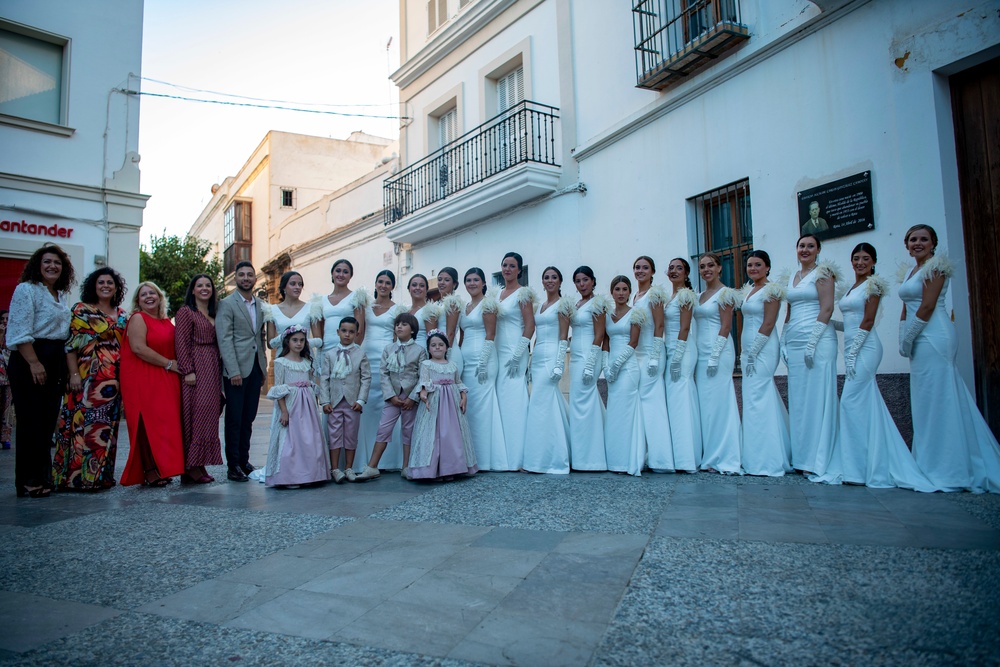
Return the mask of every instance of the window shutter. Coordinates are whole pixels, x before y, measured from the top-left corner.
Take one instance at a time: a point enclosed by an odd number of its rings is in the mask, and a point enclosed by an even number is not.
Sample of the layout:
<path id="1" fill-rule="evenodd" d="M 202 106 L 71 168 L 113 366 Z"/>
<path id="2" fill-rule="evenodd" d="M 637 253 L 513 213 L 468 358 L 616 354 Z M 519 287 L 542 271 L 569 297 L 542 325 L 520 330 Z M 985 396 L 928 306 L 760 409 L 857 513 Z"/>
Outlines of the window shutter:
<path id="1" fill-rule="evenodd" d="M 457 107 L 440 116 L 438 121 L 439 131 L 439 147 L 443 147 L 457 138 Z"/>
<path id="2" fill-rule="evenodd" d="M 428 22 L 428 34 L 433 33 L 437 26 L 436 17 L 436 0 L 428 0 L 427 6 Z"/>
<path id="3" fill-rule="evenodd" d="M 498 107 L 497 112 L 501 113 L 514 106 L 524 99 L 524 90 L 523 67 L 519 67 L 497 81 L 497 95 Z"/>

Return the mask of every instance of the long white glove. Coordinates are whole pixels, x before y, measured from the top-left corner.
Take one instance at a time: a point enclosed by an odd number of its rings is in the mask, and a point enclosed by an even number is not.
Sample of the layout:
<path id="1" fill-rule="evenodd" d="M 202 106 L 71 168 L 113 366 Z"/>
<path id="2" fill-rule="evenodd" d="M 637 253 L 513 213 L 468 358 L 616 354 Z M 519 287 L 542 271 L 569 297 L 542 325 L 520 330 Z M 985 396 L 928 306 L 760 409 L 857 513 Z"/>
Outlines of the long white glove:
<path id="1" fill-rule="evenodd" d="M 505 366 L 508 378 L 515 379 L 519 374 L 523 374 L 519 368 L 521 359 L 528 348 L 530 341 L 528 338 L 522 336 L 519 340 L 515 349 L 510 359 L 506 362 Z"/>
<path id="2" fill-rule="evenodd" d="M 679 381 L 681 377 L 683 359 L 685 354 L 688 341 L 678 339 L 670 361 L 670 375 L 672 381 Z"/>
<path id="3" fill-rule="evenodd" d="M 866 340 L 870 333 L 869 331 L 859 328 L 854 337 L 851 345 L 845 355 L 845 375 L 847 380 L 854 380 L 856 373 L 856 363 L 857 357 Z"/>
<path id="4" fill-rule="evenodd" d="M 901 326 L 900 333 L 900 346 L 899 351 L 902 357 L 912 358 L 912 348 L 916 339 L 926 326 L 928 322 L 915 317 L 904 333 Z"/>
<path id="5" fill-rule="evenodd" d="M 611 365 L 606 374 L 607 381 L 611 383 L 615 382 L 622 367 L 633 355 L 635 351 L 631 346 L 626 345 L 625 349 L 621 352 Z"/>
<path id="6" fill-rule="evenodd" d="M 488 378 L 488 366 L 490 358 L 495 352 L 495 343 L 491 340 L 486 340 L 480 354 L 477 366 L 477 380 L 481 385 L 486 383 Z"/>
<path id="7" fill-rule="evenodd" d="M 827 330 L 827 325 L 816 320 L 813 325 L 805 350 L 805 364 L 808 369 L 813 368 L 815 351 L 819 341 L 823 334 Z"/>
<path id="8" fill-rule="evenodd" d="M 652 347 L 649 354 L 649 359 L 647 365 L 647 372 L 650 377 L 654 377 L 658 374 L 660 358 L 664 347 L 664 339 L 661 337 L 654 337 Z"/>
<path id="9" fill-rule="evenodd" d="M 714 342 L 707 366 L 707 375 L 710 377 L 714 377 L 717 373 L 719 365 L 719 360 L 728 340 L 728 337 L 719 335 Z"/>
<path id="10" fill-rule="evenodd" d="M 758 332 L 755 337 L 747 353 L 747 362 L 743 370 L 744 375 L 749 377 L 754 375 L 756 371 L 755 366 L 756 358 L 769 340 L 769 336 L 762 333 Z"/>
<path id="11" fill-rule="evenodd" d="M 551 380 L 558 382 L 561 378 L 563 374 L 566 354 L 568 344 L 566 340 L 559 340 L 555 363 L 550 373 Z"/>
<path id="12" fill-rule="evenodd" d="M 595 374 L 595 368 L 599 356 L 602 350 L 600 346 L 592 345 L 586 362 L 585 362 L 582 380 L 584 385 L 590 385 L 594 382 Z"/>
<path id="13" fill-rule="evenodd" d="M 602 351 L 602 362 L 602 368 L 606 379 L 608 378 L 608 374 L 610 370 L 609 363 L 609 351 Z"/>

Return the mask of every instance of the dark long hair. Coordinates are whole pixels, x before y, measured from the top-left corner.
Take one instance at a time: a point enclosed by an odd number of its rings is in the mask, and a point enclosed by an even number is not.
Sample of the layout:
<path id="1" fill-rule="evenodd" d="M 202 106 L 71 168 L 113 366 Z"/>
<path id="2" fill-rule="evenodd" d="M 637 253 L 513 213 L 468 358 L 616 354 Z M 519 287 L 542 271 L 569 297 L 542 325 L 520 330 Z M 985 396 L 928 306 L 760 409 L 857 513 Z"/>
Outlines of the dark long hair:
<path id="1" fill-rule="evenodd" d="M 938 236 L 934 228 L 926 224 L 917 224 L 907 230 L 904 236 L 904 245 L 907 244 L 910 236 L 914 231 L 921 230 L 926 230 L 929 234 L 933 245 L 932 256 L 938 245 Z"/>
<path id="2" fill-rule="evenodd" d="M 678 261 L 682 264 L 685 269 L 686 274 L 684 282 L 685 286 L 690 289 L 693 289 L 693 286 L 690 280 L 691 267 L 688 261 L 681 257 L 676 257 L 671 259 L 668 265 L 673 262 Z"/>
<path id="3" fill-rule="evenodd" d="M 62 248 L 54 244 L 49 244 L 38 248 L 30 257 L 21 274 L 20 282 L 28 282 L 38 284 L 44 284 L 44 279 L 41 272 L 41 264 L 44 254 L 55 254 L 62 262 L 62 271 L 53 288 L 59 292 L 65 291 L 75 283 L 75 272 L 69 256 Z"/>
<path id="4" fill-rule="evenodd" d="M 208 278 L 212 286 L 212 294 L 208 302 L 208 311 L 210 317 L 215 318 L 216 314 L 217 298 L 217 290 L 213 280 L 208 274 L 202 273 L 194 276 L 189 283 L 185 297 L 184 304 L 192 310 L 197 311 L 197 305 L 194 290 L 196 282 L 202 278 Z"/>
<path id="5" fill-rule="evenodd" d="M 850 256 L 853 261 L 853 256 L 860 251 L 869 254 L 872 259 L 871 275 L 875 275 L 875 265 L 877 262 L 877 252 L 874 246 L 866 242 L 861 242 L 852 250 Z"/>
<path id="6" fill-rule="evenodd" d="M 636 263 L 640 260 L 644 259 L 650 264 L 651 272 L 654 276 L 656 269 L 654 260 L 650 257 L 645 255 L 641 255 L 634 260 L 633 265 L 633 270 Z M 652 275 L 651 277 L 651 283 L 652 281 Z"/>
<path id="7" fill-rule="evenodd" d="M 306 340 L 306 344 L 303 348 L 301 355 L 303 358 L 312 361 L 312 357 L 309 342 L 308 344 L 309 336 L 307 332 L 297 331 L 282 336 L 282 348 L 278 356 L 283 357 L 287 355 L 290 351 L 289 343 L 289 339 L 294 335 L 300 334 L 305 336 Z"/>
<path id="8" fill-rule="evenodd" d="M 518 253 L 512 251 L 507 253 L 503 256 L 502 261 L 508 258 L 514 258 L 517 263 L 518 269 L 518 273 L 517 277 L 519 280 L 522 276 L 523 270 L 523 260 L 522 256 Z"/>
<path id="9" fill-rule="evenodd" d="M 766 251 L 762 250 L 754 250 L 747 254 L 746 260 L 749 260 L 751 258 L 757 258 L 761 259 L 764 263 L 767 269 L 766 275 L 770 276 L 769 275 L 771 267 L 771 261 L 769 255 Z"/>
<path id="10" fill-rule="evenodd" d="M 819 238 L 815 234 L 810 233 L 804 234 L 799 237 L 796 243 L 796 247 L 800 241 L 806 238 L 810 238 L 810 237 L 814 239 L 817 245 L 817 250 L 821 250 L 822 244 Z"/>
<path id="11" fill-rule="evenodd" d="M 463 278 L 463 282 L 471 275 L 478 275 L 481 279 L 483 283 L 482 294 L 485 295 L 488 287 L 484 271 L 478 267 L 471 267 L 465 274 Z"/>
<path id="12" fill-rule="evenodd" d="M 99 300 L 96 291 L 96 285 L 98 278 L 106 275 L 112 277 L 116 287 L 115 293 L 111 300 L 111 305 L 118 308 L 124 300 L 127 289 L 125 281 L 117 271 L 110 267 L 105 266 L 97 269 L 90 273 L 85 279 L 81 289 L 80 299 L 82 303 L 91 304 L 96 304 Z"/>
<path id="13" fill-rule="evenodd" d="M 544 274 L 550 270 L 555 271 L 559 279 L 560 284 L 564 281 L 563 276 L 561 272 L 557 267 L 553 266 L 548 266 L 543 270 L 541 275 L 544 279 Z M 558 295 L 562 297 L 561 290 L 561 286 L 558 290 Z"/>
<path id="14" fill-rule="evenodd" d="M 285 290 L 291 277 L 296 276 L 302 277 L 300 273 L 293 270 L 283 273 L 279 281 L 279 286 L 278 290 L 282 302 L 286 299 Z M 304 278 L 303 280 L 303 286 L 304 284 Z"/>
<path id="15" fill-rule="evenodd" d="M 391 282 L 392 289 L 395 289 L 396 283 L 396 279 L 394 273 L 388 269 L 384 269 L 376 274 L 375 282 L 377 283 L 379 278 L 383 276 L 388 276 Z M 378 299 L 378 292 L 376 288 L 374 291 L 374 298 Z M 390 290 L 390 300 L 392 295 Z"/>

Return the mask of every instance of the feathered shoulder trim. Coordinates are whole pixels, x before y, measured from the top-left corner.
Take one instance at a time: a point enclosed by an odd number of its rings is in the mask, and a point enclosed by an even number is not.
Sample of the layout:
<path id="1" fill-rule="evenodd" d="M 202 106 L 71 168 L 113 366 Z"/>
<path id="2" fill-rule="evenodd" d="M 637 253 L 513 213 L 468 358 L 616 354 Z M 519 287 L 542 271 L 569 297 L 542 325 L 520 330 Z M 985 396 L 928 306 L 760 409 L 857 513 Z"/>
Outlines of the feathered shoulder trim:
<path id="1" fill-rule="evenodd" d="M 673 298 L 677 301 L 679 307 L 684 308 L 692 308 L 697 302 L 697 296 L 693 289 L 685 287 L 677 291 Z"/>
<path id="2" fill-rule="evenodd" d="M 748 281 L 742 288 L 738 290 L 740 303 L 743 304 L 749 296 L 754 287 L 754 283 L 752 281 Z"/>
<path id="3" fill-rule="evenodd" d="M 670 298 L 663 287 L 659 285 L 651 285 L 650 289 L 647 292 L 648 301 L 651 306 L 658 306 L 663 305 L 669 302 Z"/>
<path id="4" fill-rule="evenodd" d="M 762 290 L 761 289 L 765 301 L 783 301 L 786 297 L 786 291 L 784 283 L 774 282 L 768 282 Z"/>
<path id="5" fill-rule="evenodd" d="M 496 314 L 500 309 L 500 303 L 494 296 L 487 294 L 489 295 L 484 296 L 481 303 L 482 307 L 482 312 L 485 314 Z"/>
<path id="6" fill-rule="evenodd" d="M 595 294 L 590 301 L 591 305 L 591 309 L 594 317 L 605 315 L 611 311 L 612 305 L 611 301 L 607 296 L 600 294 Z"/>
<path id="7" fill-rule="evenodd" d="M 738 307 L 742 305 L 741 292 L 728 287 L 722 287 L 719 291 L 717 299 L 718 304 L 722 307 Z"/>
<path id="8" fill-rule="evenodd" d="M 920 270 L 921 277 L 924 282 L 931 280 L 940 275 L 946 277 L 951 277 L 954 270 L 951 262 L 947 255 L 941 253 L 935 255 L 926 261 Z"/>
<path id="9" fill-rule="evenodd" d="M 359 308 L 363 309 L 370 305 L 371 299 L 366 288 L 362 287 L 354 290 L 349 298 L 349 302 L 353 309 L 357 309 Z"/>
<path id="10" fill-rule="evenodd" d="M 464 307 L 464 303 L 460 295 L 456 293 L 452 293 L 440 301 L 441 314 L 442 313 L 460 312 Z"/>
<path id="11" fill-rule="evenodd" d="M 629 315 L 629 324 L 634 325 L 643 326 L 647 321 L 646 311 L 644 309 L 632 308 Z"/>
<path id="12" fill-rule="evenodd" d="M 265 304 L 262 300 L 261 304 L 261 310 L 264 322 L 267 323 L 272 323 L 275 321 L 274 318 L 273 308 L 275 307 L 270 304 L 266 303 Z"/>
<path id="13" fill-rule="evenodd" d="M 873 274 L 868 277 L 864 284 L 864 291 L 866 298 L 874 296 L 882 297 L 889 292 L 889 284 L 887 280 L 881 276 Z"/>
<path id="14" fill-rule="evenodd" d="M 839 267 L 833 262 L 829 260 L 823 260 L 818 263 L 815 270 L 817 276 L 816 280 L 831 279 L 836 283 L 842 281 L 842 273 Z"/>
<path id="15" fill-rule="evenodd" d="M 323 307 L 323 295 L 317 294 L 313 294 L 308 301 L 309 312 L 308 310 L 308 318 L 311 323 L 319 322 L 324 320 Z"/>
<path id="16" fill-rule="evenodd" d="M 275 363 L 279 363 L 283 366 L 289 369 L 299 371 L 310 371 L 312 368 L 312 364 L 309 360 L 305 359 L 298 362 L 294 362 L 282 356 L 280 356 L 275 359 Z"/>
<path id="17" fill-rule="evenodd" d="M 522 287 L 515 293 L 514 298 L 517 305 L 522 306 L 528 303 L 534 305 L 538 303 L 539 301 L 538 297 L 534 290 L 529 286 Z"/>
<path id="18" fill-rule="evenodd" d="M 409 306 L 402 304 L 397 304 L 388 310 L 393 320 L 401 314 L 409 312 Z"/>
<path id="19" fill-rule="evenodd" d="M 433 319 L 434 320 L 440 319 L 439 318 L 441 311 L 440 305 L 436 302 L 428 301 L 423 308 L 417 311 L 419 312 L 423 311 L 421 316 L 424 321 Z"/>
<path id="20" fill-rule="evenodd" d="M 910 271 L 912 271 L 914 267 L 911 265 L 904 262 L 898 262 L 896 270 L 896 279 L 898 284 L 901 284 L 906 281 L 909 276 Z"/>
<path id="21" fill-rule="evenodd" d="M 576 313 L 575 301 L 568 296 L 563 296 L 556 305 L 558 314 L 571 319 Z"/>

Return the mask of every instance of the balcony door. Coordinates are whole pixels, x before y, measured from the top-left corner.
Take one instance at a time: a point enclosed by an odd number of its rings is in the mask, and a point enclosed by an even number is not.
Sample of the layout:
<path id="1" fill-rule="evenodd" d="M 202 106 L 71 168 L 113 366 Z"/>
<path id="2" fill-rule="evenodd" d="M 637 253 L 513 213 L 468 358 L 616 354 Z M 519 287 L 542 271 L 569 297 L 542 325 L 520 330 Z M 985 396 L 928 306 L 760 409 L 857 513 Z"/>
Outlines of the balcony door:
<path id="1" fill-rule="evenodd" d="M 438 117 L 438 143 L 439 149 L 443 149 L 442 156 L 437 168 L 437 178 L 440 198 L 445 197 L 461 187 L 461 159 L 457 148 L 448 146 L 458 138 L 457 106 Z"/>
<path id="2" fill-rule="evenodd" d="M 519 114 L 512 112 L 524 99 L 524 71 L 522 65 L 497 80 L 497 115 L 501 118 L 495 129 L 497 142 L 497 172 L 525 159 L 527 151 L 526 131 L 524 114 Z"/>

